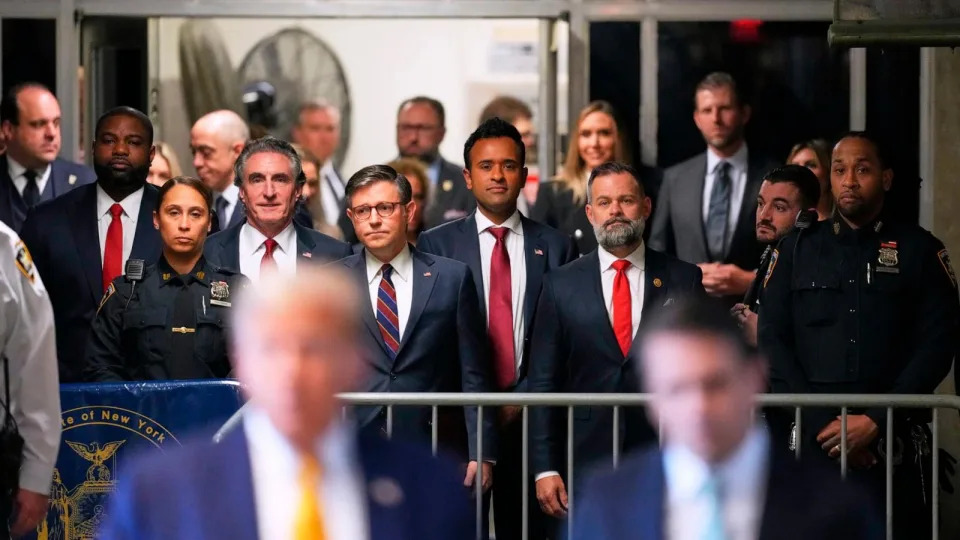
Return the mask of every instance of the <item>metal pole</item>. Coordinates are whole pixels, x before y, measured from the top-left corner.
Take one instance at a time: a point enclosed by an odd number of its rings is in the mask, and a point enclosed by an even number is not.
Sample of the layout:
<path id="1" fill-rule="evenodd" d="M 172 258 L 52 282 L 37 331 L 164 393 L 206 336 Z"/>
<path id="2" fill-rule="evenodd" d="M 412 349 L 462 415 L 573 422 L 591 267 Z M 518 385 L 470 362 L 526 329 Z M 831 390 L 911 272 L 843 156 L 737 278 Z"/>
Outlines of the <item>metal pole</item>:
<path id="1" fill-rule="evenodd" d="M 482 428 L 483 422 L 483 406 L 478 406 L 477 411 L 477 465 L 475 481 L 476 513 L 476 540 L 482 540 L 483 523 L 482 520 L 486 517 L 482 515 L 483 505 L 483 490 L 482 486 L 483 478 L 483 432 Z"/>
<path id="2" fill-rule="evenodd" d="M 932 455 L 932 519 L 932 540 L 938 540 L 939 536 L 939 436 L 938 415 L 939 409 L 933 407 L 932 412 L 932 443 L 931 447 Z"/>
<path id="3" fill-rule="evenodd" d="M 431 409 L 431 439 L 432 453 L 435 457 L 438 452 L 438 406 L 434 405 Z"/>
<path id="4" fill-rule="evenodd" d="M 613 406 L 613 427 L 612 442 L 613 446 L 612 451 L 612 463 L 615 470 L 618 466 L 620 445 L 619 436 L 619 418 L 620 406 Z"/>
<path id="5" fill-rule="evenodd" d="M 641 155 L 642 162 L 649 166 L 656 166 L 658 151 L 658 124 L 659 120 L 658 87 L 659 58 L 658 51 L 658 23 L 655 18 L 643 18 L 641 26 L 640 53 L 641 57 L 640 98 L 640 129 Z"/>
<path id="6" fill-rule="evenodd" d="M 887 407 L 886 432 L 887 436 L 886 443 L 886 472 L 885 476 L 886 484 L 886 536 L 887 540 L 893 540 L 893 480 L 894 436 L 893 429 L 894 425 L 893 416 L 893 407 Z"/>
<path id="7" fill-rule="evenodd" d="M 75 0 L 61 0 L 56 29 L 56 93 L 61 109 L 61 154 L 71 161 L 77 161 L 79 157 L 79 121 L 80 117 L 79 92 L 79 81 L 78 77 L 80 41 L 75 18 Z"/>
<path id="8" fill-rule="evenodd" d="M 386 426 L 387 438 L 390 439 L 392 438 L 393 410 L 393 405 L 387 405 L 386 417 Z"/>
<path id="9" fill-rule="evenodd" d="M 920 194 L 919 217 L 920 225 L 929 230 L 934 229 L 934 221 L 935 199 L 937 190 L 935 176 L 935 144 L 936 139 L 935 96 L 935 49 L 929 48 L 921 48 L 920 52 L 919 129 L 919 158 L 920 176 L 923 180 L 920 186 Z"/>
<path id="10" fill-rule="evenodd" d="M 589 103 L 589 22 L 585 15 L 582 0 L 574 0 L 571 6 L 569 22 L 568 91 L 568 134 L 572 137 L 576 132 L 576 123 L 579 112 Z"/>
<path id="11" fill-rule="evenodd" d="M 802 411 L 801 407 L 795 407 L 795 431 L 794 435 L 795 439 L 795 457 L 798 461 L 801 457 L 802 437 Z"/>
<path id="12" fill-rule="evenodd" d="M 850 116 L 849 121 L 851 130 L 864 130 L 866 126 L 866 119 L 867 113 L 866 106 L 867 84 L 867 52 L 865 48 L 855 48 L 850 50 L 849 55 L 850 83 Z"/>
<path id="13" fill-rule="evenodd" d="M 573 522 L 572 511 L 574 503 L 574 489 L 573 485 L 574 479 L 574 406 L 568 406 L 567 423 L 568 432 L 567 437 L 567 480 L 566 485 L 568 498 L 567 511 L 567 538 L 573 538 Z"/>
<path id="14" fill-rule="evenodd" d="M 557 94 L 558 78 L 557 53 L 554 35 L 556 21 L 549 19 L 539 21 L 539 68 L 540 74 L 538 108 L 539 135 L 538 140 L 538 156 L 539 178 L 541 182 L 553 176 L 556 170 L 557 144 L 558 131 L 557 126 Z"/>
<path id="15" fill-rule="evenodd" d="M 529 422 L 529 409 L 525 405 L 522 409 L 522 513 L 522 540 L 528 540 L 528 531 L 529 525 L 528 521 L 529 513 L 529 466 L 528 462 L 529 456 L 528 438 Z"/>
<path id="16" fill-rule="evenodd" d="M 841 440 L 840 444 L 841 462 L 841 470 L 842 478 L 846 479 L 847 473 L 847 429 L 848 411 L 846 406 L 843 406 L 841 412 Z"/>

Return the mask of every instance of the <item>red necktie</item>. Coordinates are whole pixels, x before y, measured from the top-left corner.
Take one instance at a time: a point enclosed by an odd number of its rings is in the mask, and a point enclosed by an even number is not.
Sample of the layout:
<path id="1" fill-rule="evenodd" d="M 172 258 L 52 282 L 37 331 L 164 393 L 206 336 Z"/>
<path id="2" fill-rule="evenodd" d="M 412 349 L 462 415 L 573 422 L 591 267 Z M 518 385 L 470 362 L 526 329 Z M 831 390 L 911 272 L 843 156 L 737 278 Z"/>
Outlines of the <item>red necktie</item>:
<path id="1" fill-rule="evenodd" d="M 632 316 L 631 295 L 626 271 L 632 265 L 628 260 L 616 260 L 612 265 L 616 272 L 613 285 L 613 328 L 623 355 L 627 357 L 632 341 Z"/>
<path id="2" fill-rule="evenodd" d="M 496 240 L 492 253 L 490 265 L 490 273 L 488 329 L 493 351 L 494 366 L 498 389 L 505 389 L 514 383 L 516 371 L 515 360 L 515 347 L 513 325 L 512 300 L 511 271 L 509 255 L 505 243 L 505 238 L 510 230 L 505 227 L 491 227 L 486 230 L 494 236 Z"/>
<path id="3" fill-rule="evenodd" d="M 272 238 L 269 238 L 264 241 L 265 252 L 261 260 L 260 267 L 260 272 L 261 276 L 268 272 L 277 270 L 277 264 L 273 256 L 273 254 L 278 245 L 277 241 Z"/>
<path id="4" fill-rule="evenodd" d="M 111 223 L 109 225 L 106 237 L 103 261 L 102 276 L 104 289 L 106 290 L 115 278 L 121 275 L 122 271 L 123 243 L 123 228 L 121 218 L 123 210 L 120 204 L 114 203 L 109 210 L 112 217 Z"/>

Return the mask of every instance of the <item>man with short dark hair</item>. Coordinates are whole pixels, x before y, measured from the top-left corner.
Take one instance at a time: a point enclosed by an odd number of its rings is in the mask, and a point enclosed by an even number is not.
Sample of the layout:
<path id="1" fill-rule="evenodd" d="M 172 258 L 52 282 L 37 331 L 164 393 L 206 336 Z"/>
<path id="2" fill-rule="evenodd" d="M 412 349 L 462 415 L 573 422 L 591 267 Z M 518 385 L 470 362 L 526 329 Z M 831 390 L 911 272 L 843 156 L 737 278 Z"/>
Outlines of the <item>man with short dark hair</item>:
<path id="1" fill-rule="evenodd" d="M 653 398 L 646 408 L 652 423 L 661 426 L 661 445 L 625 459 L 618 470 L 592 477 L 576 501 L 573 538 L 588 538 L 592 540 L 775 539 L 874 540 L 882 537 L 880 521 L 858 491 L 840 480 L 839 475 L 796 462 L 790 453 L 773 442 L 762 423 L 755 421 L 755 396 L 766 387 L 766 363 L 747 346 L 728 316 L 715 304 L 683 301 L 663 309 L 641 332 L 639 386 Z"/>
<path id="2" fill-rule="evenodd" d="M 529 387 L 532 392 L 564 392 L 611 393 L 636 391 L 637 330 L 652 312 L 685 296 L 704 296 L 699 268 L 648 248 L 643 241 L 643 231 L 652 207 L 635 169 L 622 163 L 609 162 L 594 168 L 588 181 L 586 210 L 600 248 L 546 275 L 540 297 L 531 341 Z M 624 451 L 656 438 L 652 427 L 635 411 L 623 410 L 616 427 L 610 408 L 584 407 L 574 410 L 573 458 L 575 484 L 584 469 L 610 459 L 614 450 L 612 435 L 615 427 L 619 432 L 617 451 Z M 537 495 L 543 511 L 559 519 L 567 514 L 566 419 L 549 407 L 532 409 L 531 452 Z"/>
<path id="3" fill-rule="evenodd" d="M 766 276 L 759 325 L 760 348 L 771 360 L 771 388 L 774 393 L 878 394 L 931 394 L 949 372 L 960 334 L 960 314 L 956 278 L 946 250 L 940 240 L 918 226 L 884 219 L 885 193 L 891 188 L 894 174 L 875 139 L 863 132 L 850 132 L 837 143 L 832 153 L 831 184 L 837 210 L 832 220 L 814 223 L 810 228 L 789 234 L 775 252 Z M 892 434 L 886 431 L 887 408 L 850 408 L 847 420 L 848 479 L 869 487 L 877 509 L 885 508 L 885 459 L 894 459 L 894 538 L 929 538 L 930 519 L 910 519 L 906 516 L 930 516 L 930 457 L 929 410 L 897 409 Z M 804 458 L 835 464 L 841 453 L 840 409 L 813 408 L 803 410 L 802 432 L 795 435 Z M 893 436 L 895 455 L 886 455 L 884 440 Z"/>
<path id="4" fill-rule="evenodd" d="M 158 190 L 146 182 L 154 152 L 152 123 L 144 113 L 128 107 L 117 107 L 106 112 L 97 120 L 92 148 L 97 182 L 83 186 L 31 210 L 23 224 L 22 236 L 47 287 L 54 310 L 61 383 L 83 382 L 83 353 L 93 318 L 105 290 L 114 279 L 123 273 L 128 259 L 158 260 L 161 252 L 160 238 L 151 217 L 157 203 Z"/>
<path id="5" fill-rule="evenodd" d="M 203 248 L 209 263 L 236 270 L 256 282 L 265 271 L 279 270 L 283 274 L 293 274 L 301 263 L 334 261 L 351 254 L 349 245 L 295 222 L 294 217 L 304 180 L 301 160 L 295 149 L 287 142 L 271 137 L 266 137 L 246 143 L 235 163 L 233 175 L 239 188 L 239 199 L 246 209 L 246 220 L 242 225 L 225 230 L 210 237 Z"/>
<path id="6" fill-rule="evenodd" d="M 470 267 L 491 344 L 498 391 L 526 392 L 530 336 L 541 283 L 546 273 L 576 259 L 577 249 L 568 235 L 523 217 L 517 209 L 518 198 L 526 180 L 525 148 L 516 127 L 496 116 L 485 121 L 471 135 L 464 145 L 465 181 L 477 199 L 477 210 L 469 216 L 447 223 L 421 234 L 417 246 L 419 250 L 460 261 Z M 521 538 L 522 512 L 522 428 L 517 407 L 505 407 L 500 414 L 498 459 L 495 469 L 498 481 L 493 493 L 497 539 Z M 536 520 L 532 519 L 531 530 L 535 530 Z"/>
<path id="7" fill-rule="evenodd" d="M 695 93 L 693 118 L 707 145 L 707 151 L 666 170 L 659 194 L 650 237 L 651 247 L 700 266 L 706 290 L 710 295 L 723 298 L 729 307 L 741 298 L 755 277 L 755 268 L 763 249 L 755 237 L 753 200 L 755 201 L 765 172 L 777 166 L 775 162 L 749 151 L 744 138 L 744 131 L 751 114 L 751 108 L 743 99 L 735 81 L 729 74 L 718 72 L 709 75 L 700 82 Z"/>
<path id="8" fill-rule="evenodd" d="M 347 213 L 353 223 L 363 247 L 362 251 L 338 262 L 351 272 L 369 293 L 364 304 L 364 319 L 368 331 L 363 335 L 371 370 L 366 392 L 487 392 L 493 388 L 487 342 L 480 313 L 478 294 L 469 267 L 459 262 L 421 252 L 407 242 L 408 217 L 414 208 L 410 183 L 393 169 L 384 165 L 373 165 L 357 171 L 346 184 Z M 466 407 L 463 413 L 449 418 L 441 411 L 438 429 L 441 444 L 455 451 L 463 451 L 469 461 L 464 482 L 466 486 L 474 485 L 480 451 L 477 426 L 477 407 Z M 430 407 L 395 407 L 390 428 L 393 437 L 430 441 L 432 420 Z M 492 483 L 492 463 L 494 455 L 494 414 L 485 414 L 482 427 L 483 489 L 487 491 Z M 387 432 L 387 407 L 359 407 L 357 411 L 358 422 L 368 430 Z M 467 449 L 459 448 L 465 438 Z"/>
<path id="9" fill-rule="evenodd" d="M 0 159 L 0 220 L 19 232 L 28 211 L 38 204 L 64 194 L 75 188 L 95 181 L 97 175 L 87 167 L 58 158 L 61 147 L 61 116 L 59 104 L 55 96 L 42 84 L 30 82 L 17 85 L 8 90 L 0 103 L 0 134 L 6 146 L 6 152 Z"/>

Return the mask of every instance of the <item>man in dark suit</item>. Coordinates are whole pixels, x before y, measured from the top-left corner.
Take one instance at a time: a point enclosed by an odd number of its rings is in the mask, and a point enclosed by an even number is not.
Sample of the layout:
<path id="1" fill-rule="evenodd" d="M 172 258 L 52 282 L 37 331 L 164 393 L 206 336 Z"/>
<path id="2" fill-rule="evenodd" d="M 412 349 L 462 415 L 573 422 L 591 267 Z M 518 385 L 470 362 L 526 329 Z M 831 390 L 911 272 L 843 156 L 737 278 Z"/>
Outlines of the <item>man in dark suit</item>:
<path id="1" fill-rule="evenodd" d="M 235 181 L 234 165 L 250 136 L 249 128 L 246 123 L 236 112 L 229 110 L 217 110 L 204 115 L 195 122 L 190 131 L 190 146 L 193 157 L 193 164 L 200 179 L 214 191 L 214 209 L 217 215 L 219 230 L 223 231 L 243 222 L 245 215 L 239 196 L 238 185 Z"/>
<path id="2" fill-rule="evenodd" d="M 729 317 L 717 305 L 700 302 L 682 302 L 666 309 L 643 328 L 640 348 L 642 388 L 654 397 L 648 408 L 651 420 L 661 425 L 662 450 L 655 447 L 625 460 L 616 471 L 589 478 L 574 507 L 573 538 L 589 540 L 657 540 L 691 538 L 757 538 L 761 540 L 842 539 L 882 539 L 883 529 L 865 496 L 836 473 L 802 464 L 773 442 L 762 423 L 755 422 L 755 395 L 766 389 L 766 363 L 752 352 Z"/>
<path id="3" fill-rule="evenodd" d="M 234 306 L 235 370 L 250 399 L 241 423 L 216 444 L 188 445 L 174 452 L 151 454 L 148 459 L 126 469 L 98 536 L 105 539 L 229 538 L 235 540 L 328 538 L 332 539 L 427 540 L 467 539 L 473 537 L 474 519 L 455 464 L 430 457 L 429 449 L 400 444 L 360 434 L 343 421 L 337 394 L 358 389 L 364 376 L 361 311 L 365 309 L 364 295 L 351 276 L 338 267 L 312 267 L 290 277 L 272 274 L 241 293 Z"/>
<path id="4" fill-rule="evenodd" d="M 39 205 L 26 216 L 21 236 L 33 255 L 34 262 L 48 289 L 55 316 L 58 357 L 61 383 L 82 381 L 82 358 L 91 324 L 106 287 L 122 273 L 128 259 L 144 259 L 149 265 L 158 261 L 161 251 L 161 240 L 151 218 L 158 202 L 158 190 L 146 182 L 153 154 L 153 128 L 148 116 L 130 107 L 117 107 L 106 112 L 97 121 L 93 143 L 94 167 L 98 182 L 80 187 L 58 198 Z"/>
<path id="5" fill-rule="evenodd" d="M 534 312 L 543 277 L 547 272 L 575 259 L 577 252 L 569 236 L 523 217 L 517 209 L 517 201 L 526 180 L 525 149 L 520 133 L 514 126 L 499 118 L 493 118 L 484 122 L 468 139 L 464 147 L 465 181 L 477 200 L 477 211 L 466 217 L 440 226 L 422 234 L 418 241 L 418 250 L 457 260 L 469 265 L 475 284 L 491 345 L 498 390 L 525 392 L 529 337 L 533 326 Z M 498 458 L 495 468 L 497 484 L 493 491 L 497 539 L 521 538 L 522 494 L 522 423 L 519 419 L 520 408 L 506 406 L 500 413 L 498 429 Z M 541 513 L 533 511 L 534 518 Z"/>
<path id="6" fill-rule="evenodd" d="M 38 83 L 24 83 L 13 87 L 4 95 L 0 107 L 0 129 L 7 148 L 5 154 L 0 159 L 0 220 L 19 232 L 28 211 L 38 204 L 64 194 L 77 187 L 94 182 L 96 178 L 95 172 L 86 167 L 56 157 L 61 149 L 60 108 L 56 97 L 46 88 Z"/>
<path id="7" fill-rule="evenodd" d="M 372 392 L 487 392 L 492 388 L 488 349 L 475 286 L 469 267 L 459 262 L 418 251 L 407 243 L 407 217 L 414 210 L 410 183 L 389 166 L 377 165 L 363 168 L 351 177 L 346 188 L 347 212 L 364 247 L 360 252 L 340 261 L 368 291 L 363 316 L 368 331 L 362 336 L 372 373 L 364 390 Z M 443 417 L 438 428 L 442 444 L 454 445 L 466 435 L 469 463 L 464 485 L 473 485 L 479 455 L 483 459 L 483 489 L 488 489 L 492 482 L 492 469 L 494 433 L 494 414 L 484 414 L 482 457 L 478 445 L 477 408 L 465 407 L 465 416 L 460 416 L 445 430 Z M 357 410 L 358 421 L 369 431 L 383 431 L 395 437 L 430 441 L 431 433 L 431 409 L 418 407 L 393 408 L 392 425 L 387 424 L 386 407 L 364 407 Z"/>
<path id="8" fill-rule="evenodd" d="M 721 297 L 731 306 L 742 297 L 752 282 L 763 247 L 756 239 L 754 225 L 757 195 L 765 173 L 779 164 L 749 151 L 743 137 L 744 129 L 750 117 L 751 109 L 742 100 L 733 77 L 725 73 L 712 73 L 698 85 L 695 96 L 694 120 L 707 144 L 707 151 L 665 170 L 649 241 L 651 247 L 700 266 L 706 291 L 711 295 Z"/>
<path id="9" fill-rule="evenodd" d="M 427 229 L 443 223 L 464 217 L 476 208 L 476 201 L 464 182 L 463 168 L 445 160 L 439 153 L 439 147 L 446 133 L 444 107 L 438 100 L 428 97 L 418 96 L 403 101 L 398 109 L 397 122 L 397 145 L 400 156 L 419 159 L 426 166 L 431 186 L 431 201 L 429 202 L 425 225 Z"/>
<path id="10" fill-rule="evenodd" d="M 642 238 L 646 218 L 650 215 L 651 205 L 634 168 L 621 163 L 609 162 L 594 168 L 588 181 L 586 210 L 600 246 L 596 251 L 546 275 L 536 313 L 530 351 L 529 387 L 532 392 L 564 392 L 611 393 L 636 391 L 635 363 L 639 345 L 634 336 L 641 324 L 653 311 L 686 296 L 704 296 L 699 268 L 646 247 Z M 549 408 L 532 409 L 531 451 L 538 501 L 547 514 L 560 519 L 567 513 L 567 485 L 571 482 L 566 465 L 566 417 Z M 581 407 L 574 411 L 574 483 L 587 467 L 612 459 L 614 418 L 611 408 Z M 622 410 L 617 428 L 620 452 L 655 438 L 653 430 L 636 410 Z"/>
<path id="11" fill-rule="evenodd" d="M 300 263 L 334 261 L 352 254 L 349 245 L 294 222 L 295 211 L 305 178 L 301 173 L 301 160 L 294 148 L 287 142 L 270 137 L 247 142 L 236 161 L 234 176 L 239 187 L 238 197 L 247 209 L 245 222 L 209 237 L 205 245 L 205 256 L 212 264 L 236 270 L 255 282 L 265 270 L 276 269 L 286 274 L 295 274 Z"/>

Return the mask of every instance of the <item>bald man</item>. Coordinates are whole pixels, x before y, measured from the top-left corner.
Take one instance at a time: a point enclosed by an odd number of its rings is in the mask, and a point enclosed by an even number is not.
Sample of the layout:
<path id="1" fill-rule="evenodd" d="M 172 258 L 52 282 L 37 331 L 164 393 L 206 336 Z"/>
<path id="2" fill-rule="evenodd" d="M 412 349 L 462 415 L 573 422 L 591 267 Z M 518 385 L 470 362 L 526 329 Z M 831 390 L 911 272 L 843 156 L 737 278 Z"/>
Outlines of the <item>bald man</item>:
<path id="1" fill-rule="evenodd" d="M 219 110 L 207 114 L 196 121 L 191 130 L 191 150 L 193 157 L 193 164 L 200 179 L 214 191 L 215 205 L 220 231 L 243 222 L 244 217 L 242 204 L 239 200 L 239 189 L 234 183 L 233 165 L 250 136 L 250 131 L 245 121 L 235 111 Z"/>

